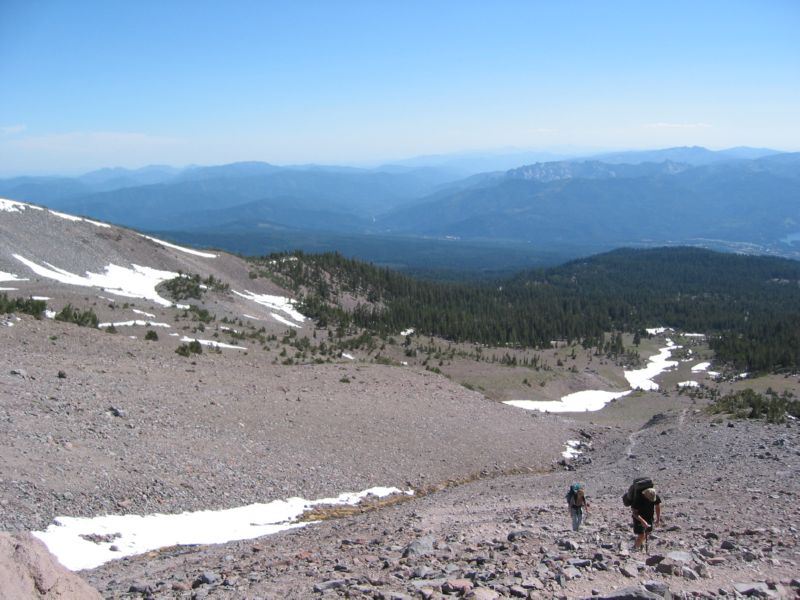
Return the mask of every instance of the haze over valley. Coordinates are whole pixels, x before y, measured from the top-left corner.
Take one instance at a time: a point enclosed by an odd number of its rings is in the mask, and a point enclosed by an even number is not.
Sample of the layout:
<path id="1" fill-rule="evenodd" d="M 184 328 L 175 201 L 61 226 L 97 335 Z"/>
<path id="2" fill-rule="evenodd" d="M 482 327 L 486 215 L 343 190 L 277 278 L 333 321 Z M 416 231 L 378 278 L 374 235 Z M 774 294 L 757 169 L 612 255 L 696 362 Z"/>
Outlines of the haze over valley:
<path id="1" fill-rule="evenodd" d="M 800 156 L 800 5 L 792 0 L 646 3 L 453 2 L 386 4 L 304 0 L 294 3 L 22 2 L 0 2 L 0 360 L 0 600 L 259 600 L 356 598 L 365 600 L 536 599 L 667 600 L 800 597 Z M 589 502 L 580 512 L 569 504 L 580 486 Z"/>

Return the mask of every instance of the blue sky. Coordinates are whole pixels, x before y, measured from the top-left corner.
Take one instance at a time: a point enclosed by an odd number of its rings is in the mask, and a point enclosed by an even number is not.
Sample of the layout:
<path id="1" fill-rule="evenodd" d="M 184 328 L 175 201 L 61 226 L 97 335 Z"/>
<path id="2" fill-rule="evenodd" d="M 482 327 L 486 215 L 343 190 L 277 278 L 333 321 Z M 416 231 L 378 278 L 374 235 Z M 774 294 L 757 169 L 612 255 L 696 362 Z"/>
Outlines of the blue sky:
<path id="1" fill-rule="evenodd" d="M 717 148 L 745 145 L 800 151 L 800 2 L 795 0 L 658 2 L 576 1 L 528 2 L 228 1 L 55 1 L 1 0 L 0 11 L 0 175 L 80 172 L 104 166 L 213 164 L 257 159 L 278 164 L 301 163 L 358 164 L 429 154 L 510 148 L 552 150 L 653 148 L 694 144 Z"/>

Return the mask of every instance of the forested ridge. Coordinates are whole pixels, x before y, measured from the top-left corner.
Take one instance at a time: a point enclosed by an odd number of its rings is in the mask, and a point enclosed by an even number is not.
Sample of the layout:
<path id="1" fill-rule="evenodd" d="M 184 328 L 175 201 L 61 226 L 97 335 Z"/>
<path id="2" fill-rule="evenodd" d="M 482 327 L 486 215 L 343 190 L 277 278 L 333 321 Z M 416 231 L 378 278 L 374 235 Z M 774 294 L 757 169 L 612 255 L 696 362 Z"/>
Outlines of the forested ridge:
<path id="1" fill-rule="evenodd" d="M 280 282 L 299 292 L 306 312 L 324 326 L 357 326 L 383 333 L 395 333 L 410 327 L 421 334 L 498 346 L 548 347 L 552 340 L 576 341 L 588 347 L 600 345 L 609 332 L 643 333 L 645 327 L 663 326 L 707 334 L 718 358 L 736 368 L 755 372 L 797 370 L 800 366 L 800 262 L 785 259 L 724 254 L 696 248 L 661 248 L 657 249 L 622 249 L 552 268 L 523 272 L 511 278 L 489 284 L 447 283 L 419 280 L 332 253 L 309 255 L 301 253 L 273 255 L 254 262 L 268 265 Z M 351 294 L 358 301 L 347 311 L 337 301 L 342 293 Z"/>

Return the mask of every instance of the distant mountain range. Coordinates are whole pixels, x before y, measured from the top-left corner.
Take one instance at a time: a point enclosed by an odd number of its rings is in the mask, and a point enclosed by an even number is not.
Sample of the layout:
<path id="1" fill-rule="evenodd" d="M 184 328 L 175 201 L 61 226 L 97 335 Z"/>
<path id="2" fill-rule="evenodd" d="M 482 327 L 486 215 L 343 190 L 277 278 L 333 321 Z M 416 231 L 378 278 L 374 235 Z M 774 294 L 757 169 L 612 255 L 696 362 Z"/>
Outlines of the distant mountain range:
<path id="1" fill-rule="evenodd" d="M 605 154 L 589 158 L 539 161 L 509 169 L 468 174 L 463 158 L 485 165 L 476 156 L 426 157 L 371 169 L 310 165 L 284 167 L 256 162 L 178 169 L 166 166 L 152 166 L 137 170 L 104 169 L 76 177 L 22 177 L 0 180 L 0 195 L 151 232 L 165 232 L 182 241 L 214 240 L 215 245 L 233 251 L 303 248 L 310 235 L 329 248 L 341 236 L 347 236 L 351 255 L 372 260 L 376 239 L 404 240 L 387 262 L 402 265 L 409 246 L 421 241 L 447 240 L 458 253 L 458 243 L 520 244 L 532 252 L 551 252 L 563 256 L 578 256 L 616 247 L 687 244 L 800 258 L 800 154 L 753 148 L 712 151 L 698 146 Z M 525 156 L 507 152 L 501 161 Z M 275 232 L 280 232 L 280 247 L 275 246 Z"/>

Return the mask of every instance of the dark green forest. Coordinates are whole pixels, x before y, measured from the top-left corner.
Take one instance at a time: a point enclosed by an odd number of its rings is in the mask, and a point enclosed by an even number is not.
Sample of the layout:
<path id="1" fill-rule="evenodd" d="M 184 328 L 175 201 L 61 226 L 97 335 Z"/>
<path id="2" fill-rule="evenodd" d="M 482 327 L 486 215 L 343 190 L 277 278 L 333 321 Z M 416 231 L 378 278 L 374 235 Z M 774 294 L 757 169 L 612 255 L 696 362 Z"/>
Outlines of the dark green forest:
<path id="1" fill-rule="evenodd" d="M 305 312 L 324 327 L 360 326 L 380 333 L 395 333 L 412 326 L 419 334 L 499 346 L 548 347 L 553 339 L 597 347 L 609 332 L 643 333 L 646 327 L 663 326 L 706 334 L 718 360 L 748 372 L 793 371 L 800 367 L 800 262 L 778 258 L 734 255 L 693 248 L 661 248 L 657 249 L 622 249 L 550 268 L 527 271 L 510 278 L 486 283 L 451 283 L 420 280 L 333 253 L 310 255 L 300 253 L 272 255 L 253 261 L 278 274 L 278 282 L 300 293 Z M 361 300 L 353 309 L 345 311 L 335 301 L 339 291 L 349 292 Z"/>

